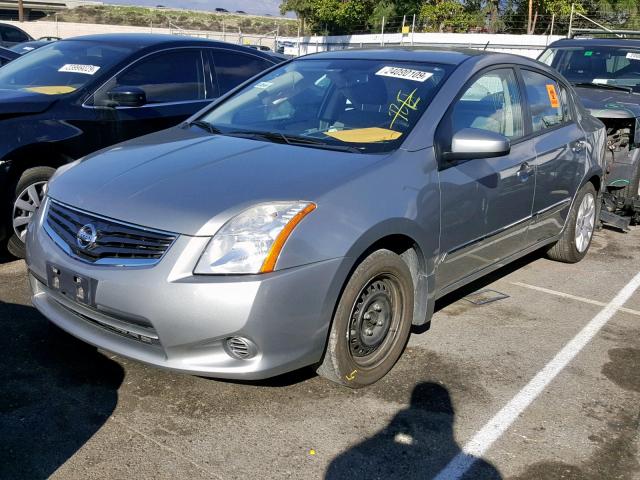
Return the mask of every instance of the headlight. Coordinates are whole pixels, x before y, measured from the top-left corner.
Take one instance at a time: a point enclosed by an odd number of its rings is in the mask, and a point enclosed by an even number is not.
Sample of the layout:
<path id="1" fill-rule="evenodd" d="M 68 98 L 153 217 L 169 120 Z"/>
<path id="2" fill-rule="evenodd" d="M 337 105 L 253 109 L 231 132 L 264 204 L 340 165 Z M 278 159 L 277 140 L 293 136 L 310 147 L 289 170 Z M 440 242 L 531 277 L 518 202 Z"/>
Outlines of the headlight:
<path id="1" fill-rule="evenodd" d="M 226 223 L 212 238 L 200 259 L 194 273 L 199 274 L 250 274 L 270 272 L 274 270 L 278 257 L 287 239 L 295 227 L 305 216 L 316 208 L 315 204 L 308 202 L 275 202 L 256 205 L 239 214 Z"/>

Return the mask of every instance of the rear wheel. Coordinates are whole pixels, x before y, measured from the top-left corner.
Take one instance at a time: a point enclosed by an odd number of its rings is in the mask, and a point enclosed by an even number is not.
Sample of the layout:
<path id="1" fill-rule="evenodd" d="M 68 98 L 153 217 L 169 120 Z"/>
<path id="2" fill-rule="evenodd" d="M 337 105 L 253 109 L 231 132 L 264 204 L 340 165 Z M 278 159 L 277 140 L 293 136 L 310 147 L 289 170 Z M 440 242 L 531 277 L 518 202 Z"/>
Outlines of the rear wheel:
<path id="1" fill-rule="evenodd" d="M 334 382 L 354 388 L 360 388 L 376 382 L 390 371 L 402 353 L 409 336 L 413 312 L 413 283 L 411 273 L 405 262 L 396 254 L 387 250 L 378 250 L 363 260 L 351 276 L 339 301 L 333 320 L 327 347 L 323 361 L 317 371 L 322 376 Z"/>
<path id="2" fill-rule="evenodd" d="M 592 241 L 596 219 L 597 205 L 597 193 L 592 183 L 587 183 L 580 190 L 577 195 L 568 217 L 566 226 L 561 237 L 547 252 L 547 256 L 554 260 L 569 263 L 575 263 L 581 260 L 586 254 Z"/>
<path id="3" fill-rule="evenodd" d="M 13 255 L 19 258 L 24 258 L 25 254 L 25 242 L 27 229 L 28 225 L 38 209 L 44 197 L 45 187 L 51 177 L 56 169 L 49 167 L 35 167 L 25 170 L 21 176 L 16 186 L 14 199 L 12 207 L 12 214 L 11 221 L 12 235 L 7 244 L 8 251 Z"/>

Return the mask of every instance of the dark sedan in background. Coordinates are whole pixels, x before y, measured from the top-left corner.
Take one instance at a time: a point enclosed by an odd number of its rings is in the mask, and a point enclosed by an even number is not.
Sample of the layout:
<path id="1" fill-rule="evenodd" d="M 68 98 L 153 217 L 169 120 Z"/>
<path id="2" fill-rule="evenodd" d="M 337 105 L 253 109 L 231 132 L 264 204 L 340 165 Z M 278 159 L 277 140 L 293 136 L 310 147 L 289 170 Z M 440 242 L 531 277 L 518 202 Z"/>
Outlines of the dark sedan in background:
<path id="1" fill-rule="evenodd" d="M 17 59 L 0 69 L 0 193 L 0 238 L 9 238 L 7 248 L 14 256 L 23 256 L 26 227 L 42 198 L 46 183 L 57 167 L 107 146 L 178 124 L 216 98 L 258 73 L 282 61 L 282 59 L 257 50 L 225 43 L 193 38 L 161 35 L 120 34 L 85 36 L 51 43 Z"/>
<path id="2" fill-rule="evenodd" d="M 13 25 L 2 23 L 0 23 L 0 47 L 11 47 L 20 43 L 32 41 L 34 40 L 30 35 L 21 29 Z"/>
<path id="3" fill-rule="evenodd" d="M 628 216 L 640 224 L 640 40 L 613 38 L 576 38 L 561 40 L 553 43 L 541 55 L 540 60 L 556 69 L 572 83 L 586 108 L 606 125 L 608 139 L 606 156 L 604 210 Z"/>

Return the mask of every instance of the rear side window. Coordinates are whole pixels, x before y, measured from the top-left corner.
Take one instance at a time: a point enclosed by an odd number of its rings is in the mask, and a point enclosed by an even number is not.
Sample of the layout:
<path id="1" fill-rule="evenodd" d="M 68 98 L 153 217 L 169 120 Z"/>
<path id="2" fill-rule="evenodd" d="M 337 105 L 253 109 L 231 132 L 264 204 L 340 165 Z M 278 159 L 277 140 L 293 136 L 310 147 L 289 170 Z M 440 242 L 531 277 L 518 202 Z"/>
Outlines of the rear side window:
<path id="1" fill-rule="evenodd" d="M 18 43 L 25 42 L 30 40 L 28 36 L 20 30 L 13 28 L 5 26 L 0 26 L 0 35 L 1 39 L 7 42 Z"/>
<path id="2" fill-rule="evenodd" d="M 118 75 L 99 90 L 95 96 L 95 104 L 102 104 L 108 100 L 107 94 L 112 88 L 125 86 L 136 87 L 144 90 L 149 104 L 201 100 L 205 98 L 205 89 L 201 53 L 196 49 L 181 49 L 152 55 L 138 62 Z"/>
<path id="3" fill-rule="evenodd" d="M 511 139 L 522 137 L 524 133 L 523 117 L 521 105 L 521 98 L 514 71 L 510 69 L 498 69 L 489 72 L 481 76 L 471 84 L 455 104 L 452 115 L 453 131 L 454 133 L 464 128 L 475 128 L 499 133 Z"/>
<path id="4" fill-rule="evenodd" d="M 545 75 L 535 72 L 523 69 L 522 73 L 530 109 L 533 132 L 539 132 L 569 122 L 571 118 L 569 104 L 569 98 L 566 91 L 553 79 Z"/>
<path id="5" fill-rule="evenodd" d="M 273 63 L 258 57 L 235 52 L 219 50 L 213 50 L 212 53 L 219 90 L 220 95 L 225 93 L 240 84 L 264 70 L 272 66 Z"/>

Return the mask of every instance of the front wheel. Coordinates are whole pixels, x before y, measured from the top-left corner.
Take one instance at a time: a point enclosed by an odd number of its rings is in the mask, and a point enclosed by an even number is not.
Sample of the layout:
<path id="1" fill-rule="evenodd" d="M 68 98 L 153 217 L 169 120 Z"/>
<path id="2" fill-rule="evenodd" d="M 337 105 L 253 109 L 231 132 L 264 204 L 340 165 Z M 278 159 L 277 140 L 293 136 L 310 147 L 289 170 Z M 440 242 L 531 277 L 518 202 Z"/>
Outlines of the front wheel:
<path id="1" fill-rule="evenodd" d="M 56 169 L 49 167 L 34 167 L 24 171 L 17 182 L 12 208 L 12 216 L 11 218 L 13 233 L 7 244 L 7 248 L 10 253 L 16 257 L 20 258 L 24 258 L 25 254 L 25 242 L 27 229 L 28 225 L 40 206 L 44 198 L 46 185 Z"/>
<path id="2" fill-rule="evenodd" d="M 554 260 L 566 263 L 577 263 L 585 256 L 590 246 L 593 236 L 596 221 L 597 203 L 597 193 L 592 183 L 586 183 L 579 191 L 573 204 L 564 230 L 561 237 L 547 252 L 547 256 Z"/>
<path id="3" fill-rule="evenodd" d="M 364 259 L 350 277 L 340 299 L 334 316 L 324 359 L 317 371 L 322 376 L 337 383 L 353 388 L 359 388 L 375 383 L 390 371 L 401 355 L 409 337 L 413 313 L 414 291 L 411 273 L 405 262 L 396 254 L 387 250 L 378 250 Z"/>

